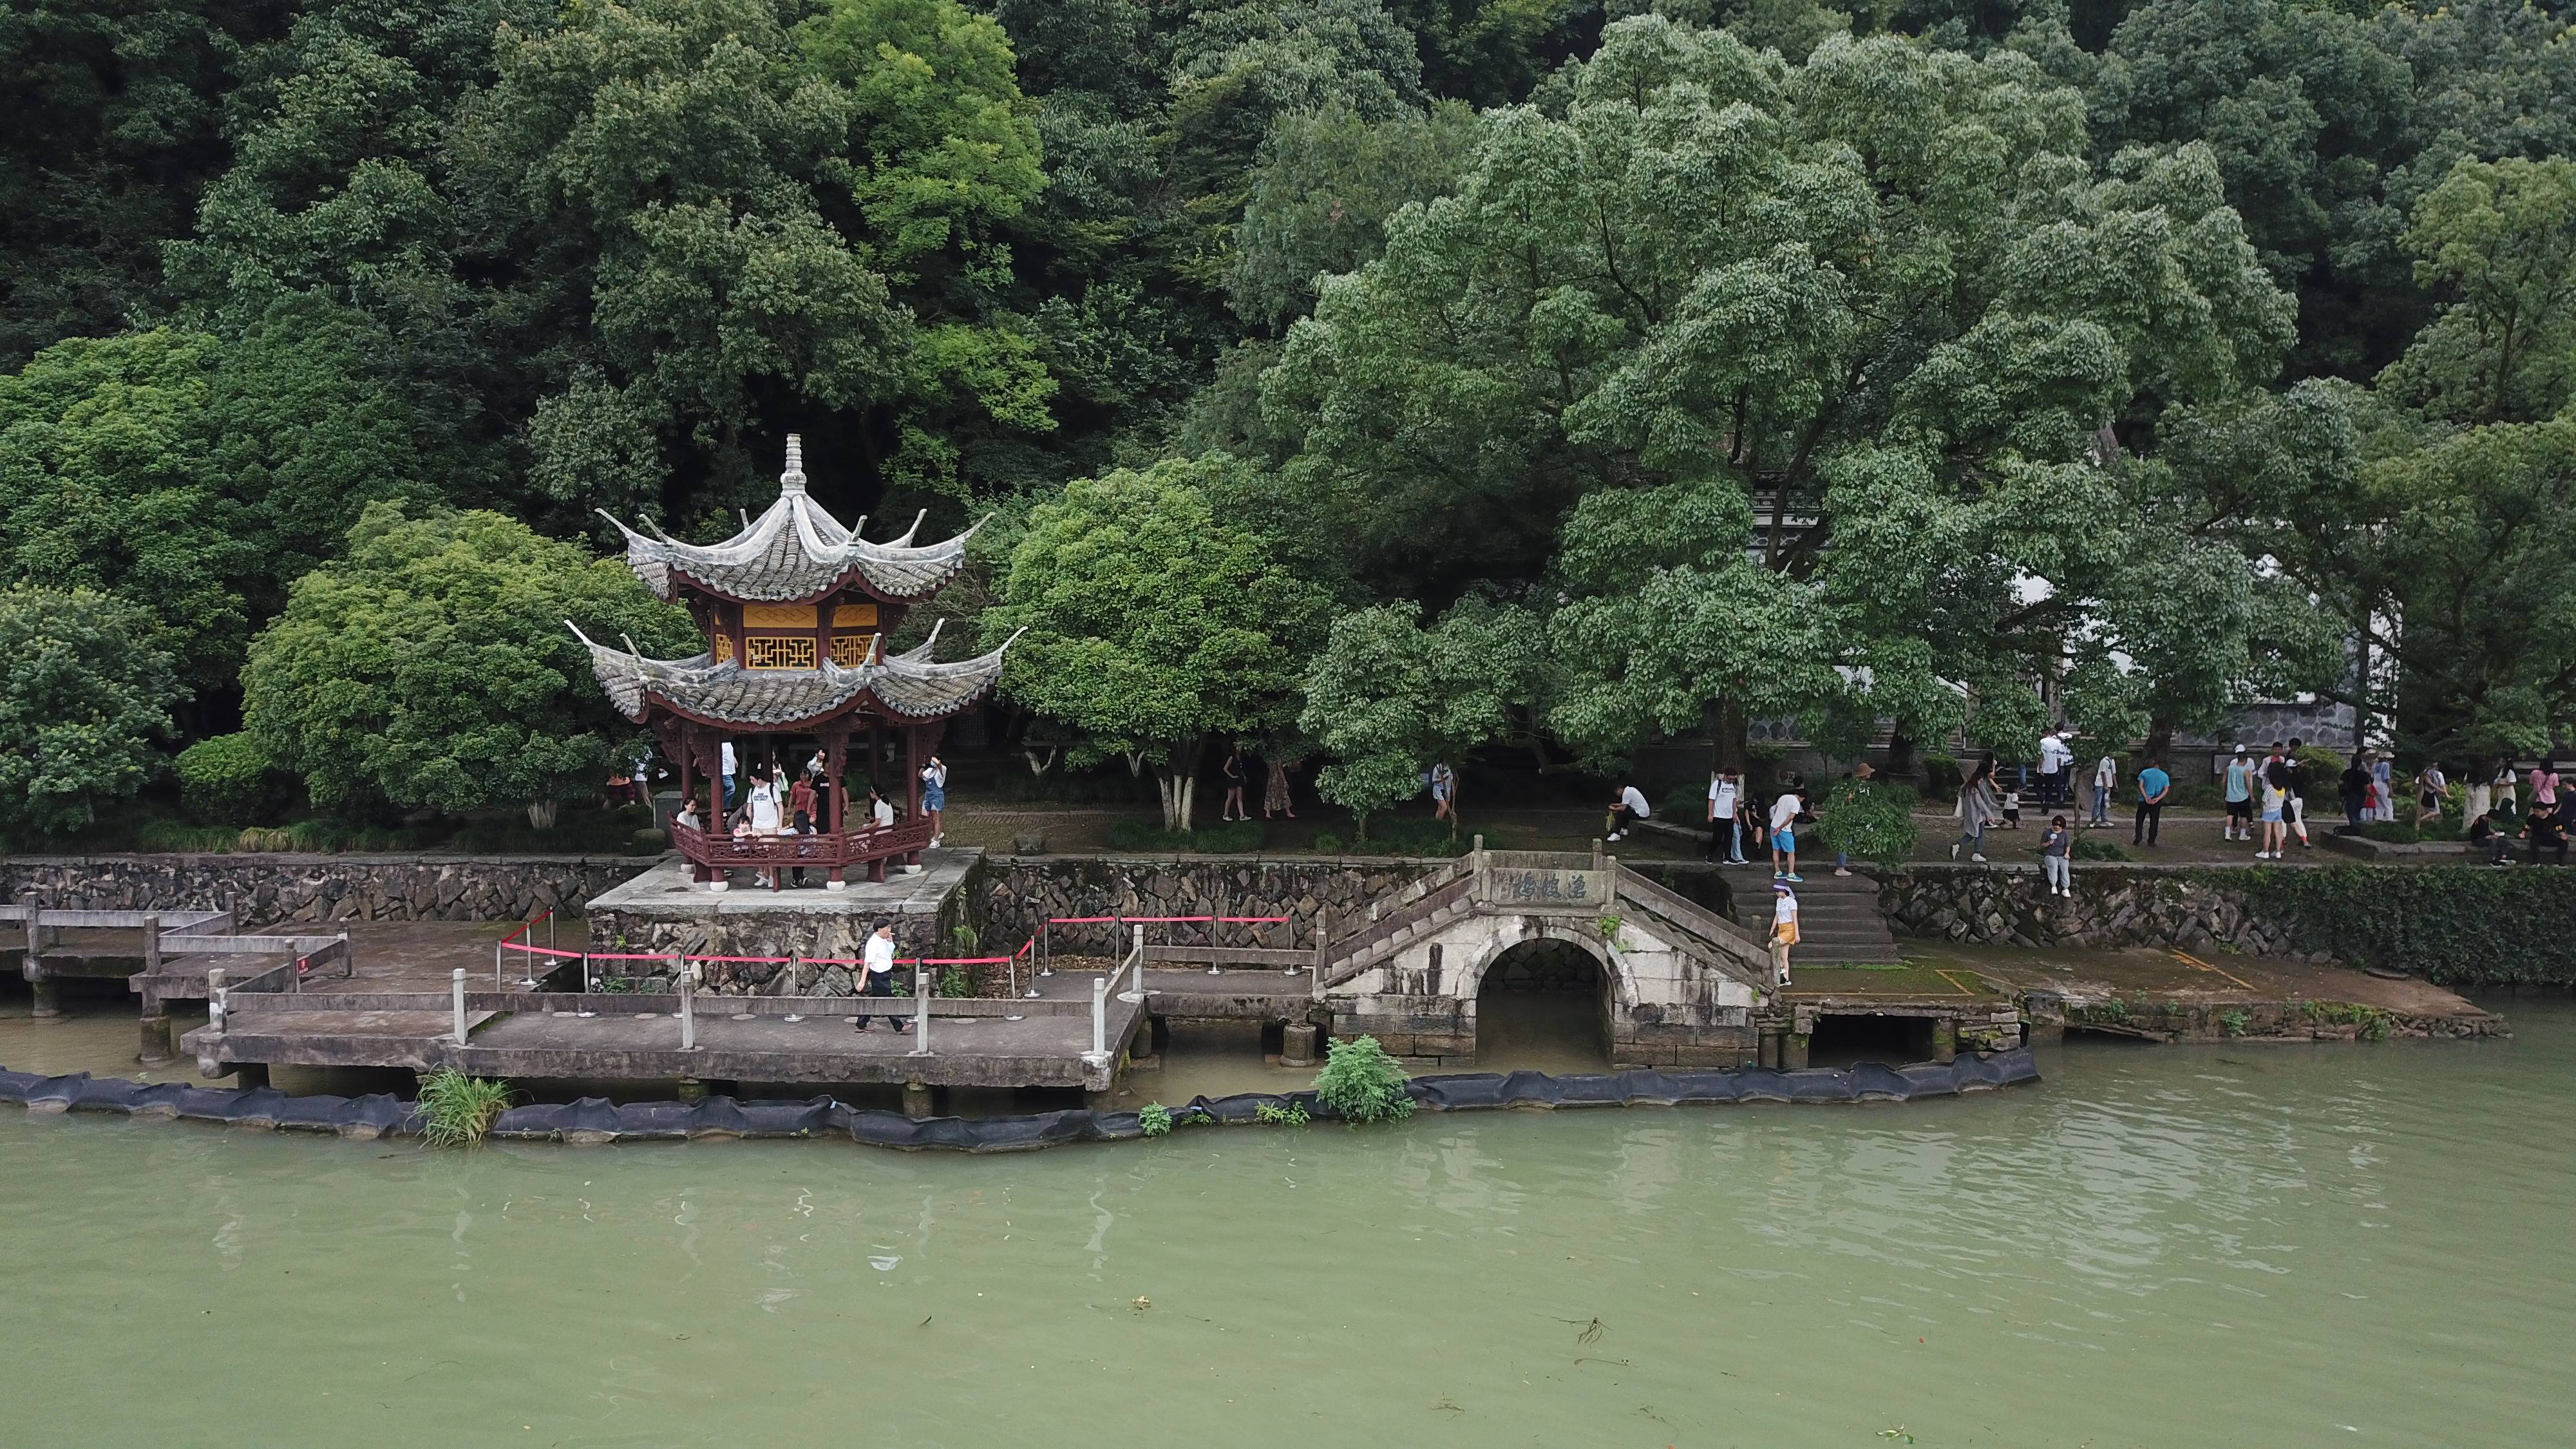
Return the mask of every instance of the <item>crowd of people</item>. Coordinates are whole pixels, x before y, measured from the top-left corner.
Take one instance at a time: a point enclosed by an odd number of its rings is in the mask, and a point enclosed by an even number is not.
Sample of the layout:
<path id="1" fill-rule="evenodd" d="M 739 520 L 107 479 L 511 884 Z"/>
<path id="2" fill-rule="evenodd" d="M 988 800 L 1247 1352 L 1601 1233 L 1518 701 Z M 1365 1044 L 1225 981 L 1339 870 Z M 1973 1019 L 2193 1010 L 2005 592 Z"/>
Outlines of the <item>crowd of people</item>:
<path id="1" fill-rule="evenodd" d="M 816 835 L 830 825 L 830 794 L 833 787 L 825 754 L 819 749 L 792 774 L 775 757 L 741 766 L 733 743 L 720 743 L 717 793 L 721 803 L 716 827 L 740 840 Z M 931 824 L 930 848 L 940 846 L 949 766 L 934 752 L 920 768 L 920 816 Z M 871 783 L 863 800 L 854 802 L 862 815 L 841 821 L 844 832 L 859 833 L 892 828 L 906 811 Z M 683 800 L 673 823 L 689 830 L 707 830 L 696 797 Z M 636 761 L 628 780 L 637 789 L 651 777 L 650 756 Z M 788 886 L 803 887 L 808 883 L 804 866 L 790 866 Z M 612 792 L 621 781 L 611 777 Z"/>

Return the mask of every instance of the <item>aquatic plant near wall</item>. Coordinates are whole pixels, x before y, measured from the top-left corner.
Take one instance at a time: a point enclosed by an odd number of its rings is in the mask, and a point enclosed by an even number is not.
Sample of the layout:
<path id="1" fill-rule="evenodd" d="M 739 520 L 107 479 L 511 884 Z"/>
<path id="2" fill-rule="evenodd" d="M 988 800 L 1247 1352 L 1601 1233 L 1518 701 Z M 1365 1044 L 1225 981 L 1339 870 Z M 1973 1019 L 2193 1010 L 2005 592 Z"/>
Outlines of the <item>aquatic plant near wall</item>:
<path id="1" fill-rule="evenodd" d="M 440 1147 L 468 1147 L 480 1144 L 509 1105 L 514 1094 L 507 1083 L 468 1076 L 452 1068 L 440 1068 L 421 1079 L 417 1104 L 421 1138 L 425 1145 Z"/>
<path id="2" fill-rule="evenodd" d="M 1354 1124 L 1401 1119 L 1410 1115 L 1415 1105 L 1407 1091 L 1407 1075 L 1399 1063 L 1384 1051 L 1374 1037 L 1364 1036 L 1329 1044 L 1327 1062 L 1312 1084 L 1318 1099 Z"/>

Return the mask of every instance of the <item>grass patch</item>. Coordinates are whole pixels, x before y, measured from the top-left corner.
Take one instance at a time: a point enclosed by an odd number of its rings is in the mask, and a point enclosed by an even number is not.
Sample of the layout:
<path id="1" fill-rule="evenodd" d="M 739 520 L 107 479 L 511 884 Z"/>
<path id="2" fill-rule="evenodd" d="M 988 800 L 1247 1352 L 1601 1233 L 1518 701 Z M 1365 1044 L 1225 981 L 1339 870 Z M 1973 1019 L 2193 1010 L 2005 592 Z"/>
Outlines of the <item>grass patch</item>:
<path id="1" fill-rule="evenodd" d="M 1108 844 L 1113 850 L 1146 853 L 1185 852 L 1210 853 L 1249 853 L 1261 850 L 1265 837 L 1263 823 L 1257 820 L 1227 822 L 1191 831 L 1172 831 L 1146 820 L 1124 819 L 1111 823 L 1107 833 Z"/>
<path id="2" fill-rule="evenodd" d="M 481 1143 L 515 1096 L 506 1082 L 470 1077 L 451 1068 L 442 1068 L 421 1079 L 416 1107 L 423 1143 L 435 1147 L 470 1147 Z"/>
<path id="3" fill-rule="evenodd" d="M 1381 815 L 1371 822 L 1369 839 L 1359 840 L 1334 832 L 1320 833 L 1315 839 L 1315 849 L 1322 854 L 1380 855 L 1414 857 L 1453 857 L 1466 854 L 1472 845 L 1464 833 L 1453 834 L 1449 822 L 1423 817 Z"/>

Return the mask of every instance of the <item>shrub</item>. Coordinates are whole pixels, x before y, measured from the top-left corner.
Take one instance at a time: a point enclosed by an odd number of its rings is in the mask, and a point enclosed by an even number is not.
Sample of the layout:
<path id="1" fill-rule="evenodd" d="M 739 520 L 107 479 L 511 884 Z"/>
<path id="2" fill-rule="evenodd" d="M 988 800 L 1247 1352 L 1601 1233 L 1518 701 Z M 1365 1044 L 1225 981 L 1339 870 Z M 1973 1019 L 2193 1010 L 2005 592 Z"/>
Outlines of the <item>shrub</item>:
<path id="1" fill-rule="evenodd" d="M 1263 1102 L 1256 1105 L 1256 1120 L 1263 1124 L 1301 1127 L 1309 1125 L 1311 1118 L 1304 1104 L 1293 1101 L 1283 1102 Z"/>
<path id="2" fill-rule="evenodd" d="M 436 1147 L 462 1147 L 480 1144 L 514 1096 L 507 1083 L 468 1076 L 451 1068 L 440 1068 L 421 1080 L 416 1108 L 423 1143 Z"/>
<path id="3" fill-rule="evenodd" d="M 112 807 L 136 794 L 162 766 L 164 758 L 152 742 L 172 730 L 171 706 L 188 697 L 151 615 L 121 599 L 84 590 L 64 593 L 21 586 L 0 591 L 0 830 L 14 835 L 70 833 L 96 824 L 102 804 Z"/>
<path id="4" fill-rule="evenodd" d="M 1355 1124 L 1407 1118 L 1415 1106 L 1406 1089 L 1407 1076 L 1401 1065 L 1388 1055 L 1371 1035 L 1329 1043 L 1327 1062 L 1312 1084 L 1319 1101 Z"/>
<path id="5" fill-rule="evenodd" d="M 231 733 L 202 740 L 178 754 L 175 765 L 183 803 L 190 814 L 205 824 L 240 826 L 266 824 L 280 818 L 293 803 L 295 779 L 278 769 L 263 748 L 247 733 Z"/>
<path id="6" fill-rule="evenodd" d="M 1818 814 L 1818 833 L 1829 848 L 1890 867 L 1904 860 L 1916 844 L 1917 830 L 1911 815 L 1914 798 L 1912 792 L 1896 787 L 1850 779 L 1833 783 Z"/>
<path id="7" fill-rule="evenodd" d="M 965 997 L 972 994 L 972 987 L 965 971 L 958 966 L 949 966 L 941 971 L 936 983 L 936 995 L 953 998 Z"/>
<path id="8" fill-rule="evenodd" d="M 1160 1137 L 1169 1133 L 1174 1125 L 1171 1110 L 1159 1102 L 1148 1102 L 1138 1113 L 1140 1130 L 1146 1137 Z"/>
<path id="9" fill-rule="evenodd" d="M 2072 855 L 2074 859 L 2090 861 L 2117 862 L 2131 860 L 2129 853 L 2112 842 L 2080 838 L 2072 844 Z"/>
<path id="10" fill-rule="evenodd" d="M 2322 950 L 2352 964 L 2405 969 L 2446 987 L 2523 983 L 2576 986 L 2576 938 L 2564 926 L 2576 913 L 2576 871 L 2545 869 L 2499 871 L 2477 866 L 2379 866 L 2355 864 L 2292 870 L 2229 873 L 2214 882 L 2242 890 L 2248 913 L 2286 923 L 2301 949 Z"/>
<path id="11" fill-rule="evenodd" d="M 1950 755 L 1933 753 L 1920 756 L 1923 785 L 1922 792 L 1926 799 L 1940 799 L 1955 796 L 1962 782 L 1962 776 L 1957 761 Z"/>

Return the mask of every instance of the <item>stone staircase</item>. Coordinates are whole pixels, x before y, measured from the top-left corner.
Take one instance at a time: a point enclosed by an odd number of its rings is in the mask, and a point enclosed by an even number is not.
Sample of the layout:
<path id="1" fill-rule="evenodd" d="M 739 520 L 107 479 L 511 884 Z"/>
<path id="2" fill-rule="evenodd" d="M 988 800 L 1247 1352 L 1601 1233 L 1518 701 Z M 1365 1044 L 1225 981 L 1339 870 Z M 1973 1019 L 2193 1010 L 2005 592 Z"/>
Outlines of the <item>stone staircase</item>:
<path id="1" fill-rule="evenodd" d="M 1879 907 L 1876 882 L 1861 872 L 1846 878 L 1833 877 L 1829 858 L 1824 866 L 1802 870 L 1805 879 L 1794 887 L 1800 907 L 1801 938 L 1793 957 L 1793 966 L 1897 964 L 1903 956 Z M 1735 915 L 1748 929 L 1767 935 L 1772 891 L 1769 868 L 1726 868 L 1723 873 L 1732 893 Z"/>

